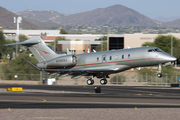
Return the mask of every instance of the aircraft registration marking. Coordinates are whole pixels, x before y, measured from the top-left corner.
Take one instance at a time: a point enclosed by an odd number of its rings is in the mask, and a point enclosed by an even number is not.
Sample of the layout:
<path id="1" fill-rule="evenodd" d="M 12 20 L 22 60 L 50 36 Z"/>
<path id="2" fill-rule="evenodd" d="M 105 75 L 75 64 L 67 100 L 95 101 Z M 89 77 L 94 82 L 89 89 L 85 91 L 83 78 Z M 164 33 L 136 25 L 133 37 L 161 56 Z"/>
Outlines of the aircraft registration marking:
<path id="1" fill-rule="evenodd" d="M 67 62 L 67 59 L 57 59 L 56 62 Z"/>

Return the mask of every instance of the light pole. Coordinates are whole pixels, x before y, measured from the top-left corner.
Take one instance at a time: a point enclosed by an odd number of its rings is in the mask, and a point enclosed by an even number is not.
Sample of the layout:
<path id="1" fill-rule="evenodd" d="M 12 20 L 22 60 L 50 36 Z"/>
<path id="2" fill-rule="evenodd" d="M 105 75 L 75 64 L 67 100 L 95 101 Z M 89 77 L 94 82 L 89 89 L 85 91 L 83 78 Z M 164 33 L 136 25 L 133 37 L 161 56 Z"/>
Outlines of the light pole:
<path id="1" fill-rule="evenodd" d="M 17 23 L 17 31 L 16 35 L 17 33 L 16 38 L 17 36 L 16 40 L 18 40 L 15 42 L 19 42 L 19 23 L 21 23 L 22 19 L 22 17 L 17 17 L 17 20 L 16 17 L 14 17 L 14 23 Z M 17 56 L 18 46 L 18 45 L 16 45 L 16 54 Z"/>
<path id="2" fill-rule="evenodd" d="M 171 34 L 171 55 L 173 55 L 173 36 Z"/>
<path id="3" fill-rule="evenodd" d="M 56 39 L 54 34 L 54 50 L 56 54 Z"/>
<path id="4" fill-rule="evenodd" d="M 100 49 L 103 51 L 102 49 L 103 49 L 103 44 L 104 42 L 102 40 L 102 35 L 101 38 L 102 47 L 101 45 L 102 48 Z"/>

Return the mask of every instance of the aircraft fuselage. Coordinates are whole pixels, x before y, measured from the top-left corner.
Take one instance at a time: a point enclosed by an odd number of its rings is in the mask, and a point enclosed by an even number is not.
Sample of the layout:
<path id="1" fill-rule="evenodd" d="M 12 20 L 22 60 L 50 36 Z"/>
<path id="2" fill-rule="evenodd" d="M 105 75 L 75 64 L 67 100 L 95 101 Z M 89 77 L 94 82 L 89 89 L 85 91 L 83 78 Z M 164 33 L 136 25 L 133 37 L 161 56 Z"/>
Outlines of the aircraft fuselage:
<path id="1" fill-rule="evenodd" d="M 73 60 L 73 55 L 71 55 L 61 56 L 49 61 L 37 64 L 37 66 L 42 68 L 45 69 L 88 69 L 86 70 L 93 69 L 108 69 L 110 68 L 115 70 L 111 72 L 119 72 L 132 68 L 139 67 L 152 66 L 165 63 L 170 61 L 174 61 L 176 58 L 172 56 L 161 50 L 161 51 L 155 51 L 155 48 L 156 49 L 160 50 L 159 48 L 153 47 L 139 47 L 141 48 L 124 49 L 107 51 L 97 52 L 88 53 L 80 54 L 75 55 L 76 59 L 76 61 L 72 62 Z M 150 51 L 150 50 L 154 50 L 154 51 Z M 59 67 L 58 65 L 59 63 Z"/>

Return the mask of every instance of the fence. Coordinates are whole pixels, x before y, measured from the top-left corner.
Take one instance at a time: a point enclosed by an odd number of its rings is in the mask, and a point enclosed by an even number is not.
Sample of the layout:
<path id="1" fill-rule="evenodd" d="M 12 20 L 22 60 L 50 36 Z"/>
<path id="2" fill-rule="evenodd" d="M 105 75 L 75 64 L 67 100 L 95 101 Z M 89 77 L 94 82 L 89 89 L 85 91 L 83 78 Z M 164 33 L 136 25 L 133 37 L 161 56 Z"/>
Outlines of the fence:
<path id="1" fill-rule="evenodd" d="M 125 72 L 117 74 L 110 75 L 110 77 L 108 80 L 108 84 L 106 85 L 118 85 L 135 86 L 139 86 L 158 85 L 168 85 L 176 83 L 179 83 L 179 77 L 178 75 L 174 75 L 162 74 L 164 75 L 160 78 L 158 78 L 156 74 L 154 75 L 148 75 L 147 73 L 143 75 L 141 75 L 136 72 L 132 72 L 128 71 L 129 72 Z M 41 84 L 45 83 L 44 77 L 46 75 L 41 73 L 39 74 L 30 74 L 12 73 L 0 73 L 0 84 Z M 78 79 L 71 79 L 70 75 L 66 77 L 60 78 L 57 77 L 56 82 L 53 84 L 60 85 L 86 85 L 87 78 L 83 77 L 82 77 Z M 95 78 L 94 77 L 95 85 L 100 85 L 99 79 Z M 55 75 L 47 75 L 48 78 L 54 78 L 57 76 Z"/>
<path id="2" fill-rule="evenodd" d="M 141 75 L 137 73 L 134 74 L 136 75 L 126 73 L 124 74 L 117 74 L 112 77 L 110 81 L 111 84 L 116 84 L 131 85 L 146 85 L 144 86 L 151 85 L 163 85 L 178 84 L 179 82 L 179 77 L 178 75 L 174 75 L 162 74 L 164 75 L 160 78 L 158 78 L 156 74 L 152 75 L 148 75 L 147 72 L 145 75 Z"/>

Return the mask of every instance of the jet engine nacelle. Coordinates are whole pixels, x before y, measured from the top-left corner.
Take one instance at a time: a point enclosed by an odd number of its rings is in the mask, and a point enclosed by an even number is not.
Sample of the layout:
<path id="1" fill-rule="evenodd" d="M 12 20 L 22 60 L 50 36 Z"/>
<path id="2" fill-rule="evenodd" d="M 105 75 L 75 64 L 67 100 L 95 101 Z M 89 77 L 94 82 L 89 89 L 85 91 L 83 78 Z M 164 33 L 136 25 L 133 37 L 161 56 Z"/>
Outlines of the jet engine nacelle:
<path id="1" fill-rule="evenodd" d="M 65 56 L 62 56 L 54 59 L 47 62 L 38 63 L 37 66 L 40 68 L 45 68 L 43 69 L 47 68 L 60 67 L 66 68 L 64 67 L 71 67 L 72 65 L 72 67 L 76 65 L 77 61 L 76 56 L 74 55 L 69 55 Z"/>

